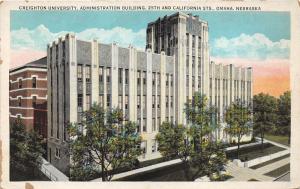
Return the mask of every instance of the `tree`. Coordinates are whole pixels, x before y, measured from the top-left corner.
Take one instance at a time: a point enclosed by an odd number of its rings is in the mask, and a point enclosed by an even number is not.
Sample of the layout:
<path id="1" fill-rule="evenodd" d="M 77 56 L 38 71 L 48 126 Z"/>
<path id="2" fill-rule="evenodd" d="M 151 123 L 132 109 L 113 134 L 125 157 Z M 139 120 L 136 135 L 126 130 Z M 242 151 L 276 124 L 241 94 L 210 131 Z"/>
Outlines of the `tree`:
<path id="1" fill-rule="evenodd" d="M 290 138 L 291 116 L 291 95 L 290 91 L 287 91 L 279 97 L 278 104 L 278 121 L 280 126 L 281 126 L 283 134 L 288 135 L 289 137 L 288 143 L 290 144 Z"/>
<path id="2" fill-rule="evenodd" d="M 129 122 L 123 125 L 123 115 L 121 109 L 112 109 L 106 111 L 98 105 L 94 104 L 91 109 L 83 113 L 83 123 L 81 124 L 76 123 L 70 124 L 69 132 L 71 137 L 70 144 L 70 149 L 72 162 L 71 169 L 71 180 L 87 180 L 98 170 L 94 168 L 101 168 L 101 176 L 103 181 L 107 181 L 111 180 L 116 171 L 121 168 L 128 167 L 133 167 L 134 163 L 136 163 L 138 157 L 141 153 L 140 145 L 141 141 L 141 137 L 136 133 L 136 124 Z"/>
<path id="3" fill-rule="evenodd" d="M 263 144 L 265 133 L 269 131 L 273 127 L 276 125 L 277 117 L 277 99 L 274 97 L 267 94 L 261 93 L 259 94 L 254 96 L 253 101 L 254 122 L 254 133 L 260 135 L 261 141 L 261 150 L 263 150 Z"/>
<path id="4" fill-rule="evenodd" d="M 248 104 L 243 103 L 239 100 L 238 100 L 234 102 L 228 107 L 228 108 L 225 113 L 225 120 L 227 124 L 225 130 L 230 136 L 231 137 L 236 137 L 238 146 L 237 151 L 237 158 L 239 158 L 239 154 L 240 144 L 242 137 L 247 134 L 251 131 L 251 110 Z"/>
<path id="5" fill-rule="evenodd" d="M 186 127 L 168 123 L 163 123 L 160 128 L 160 133 L 157 134 L 156 138 L 159 144 L 159 150 L 162 156 L 169 158 L 172 157 L 177 157 L 181 159 L 183 163 L 185 176 L 187 180 L 195 180 L 198 176 L 210 175 L 215 172 L 220 172 L 221 168 L 226 162 L 226 158 L 223 146 L 216 141 L 209 140 L 212 131 L 216 128 L 213 123 L 213 109 L 207 106 L 207 97 L 196 92 L 192 101 L 187 103 L 185 111 L 189 125 Z"/>
<path id="6" fill-rule="evenodd" d="M 36 170 L 40 168 L 42 161 L 41 157 L 45 151 L 42 147 L 42 137 L 33 131 L 26 132 L 25 127 L 21 120 L 17 119 L 10 127 L 10 166 L 11 180 L 23 180 L 21 179 L 29 180 L 33 180 L 36 175 Z"/>

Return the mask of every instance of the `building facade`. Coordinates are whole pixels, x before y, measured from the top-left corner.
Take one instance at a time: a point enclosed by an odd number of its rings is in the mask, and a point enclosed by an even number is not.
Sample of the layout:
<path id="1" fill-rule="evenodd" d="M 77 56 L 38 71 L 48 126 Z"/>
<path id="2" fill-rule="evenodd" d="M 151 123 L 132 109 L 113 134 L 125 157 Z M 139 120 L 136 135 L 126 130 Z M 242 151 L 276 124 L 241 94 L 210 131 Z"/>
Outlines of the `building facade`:
<path id="1" fill-rule="evenodd" d="M 218 107 L 219 111 L 218 118 L 219 122 L 223 124 L 223 113 L 225 108 L 236 99 L 252 100 L 252 68 L 238 68 L 231 65 L 217 65 L 209 60 L 208 33 L 208 27 L 207 23 L 194 16 L 181 13 L 177 13 L 148 24 L 146 51 L 140 51 L 131 46 L 127 48 L 120 47 L 115 44 L 102 44 L 95 40 L 89 42 L 77 39 L 75 35 L 69 34 L 48 45 L 47 52 L 48 86 L 48 160 L 63 172 L 68 172 L 70 159 L 68 153 L 67 139 L 68 135 L 66 127 L 69 122 L 81 122 L 81 114 L 90 108 L 92 103 L 98 103 L 105 108 L 121 107 L 125 116 L 125 121 L 134 121 L 139 125 L 137 130 L 141 135 L 143 140 L 141 146 L 143 150 L 141 161 L 160 157 L 155 139 L 160 124 L 164 121 L 187 124 L 183 110 L 187 100 L 192 98 L 194 92 L 199 91 L 209 97 L 210 104 Z M 216 139 L 227 139 L 226 134 L 221 129 L 216 132 Z"/>
<path id="2" fill-rule="evenodd" d="M 9 85 L 9 93 L 10 98 L 9 102 L 10 106 L 10 124 L 13 124 L 17 118 L 21 119 L 25 127 L 26 131 L 35 130 L 45 138 L 47 138 L 47 61 L 46 57 L 40 59 L 26 64 L 20 67 L 15 68 L 10 70 L 9 77 L 10 78 Z"/>

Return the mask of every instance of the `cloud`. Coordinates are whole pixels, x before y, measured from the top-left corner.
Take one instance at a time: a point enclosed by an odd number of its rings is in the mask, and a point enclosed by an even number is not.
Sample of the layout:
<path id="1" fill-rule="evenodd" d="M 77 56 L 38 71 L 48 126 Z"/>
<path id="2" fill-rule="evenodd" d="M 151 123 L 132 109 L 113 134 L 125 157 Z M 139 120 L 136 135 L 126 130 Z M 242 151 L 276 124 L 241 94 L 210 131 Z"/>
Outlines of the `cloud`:
<path id="1" fill-rule="evenodd" d="M 117 42 L 121 46 L 127 46 L 131 44 L 137 48 L 141 49 L 145 49 L 145 43 L 146 33 L 144 28 L 138 31 L 134 31 L 130 29 L 120 27 L 116 27 L 111 29 L 95 28 L 89 28 L 77 33 L 75 33 L 79 39 L 86 40 L 98 39 L 101 43 L 108 43 Z M 46 50 L 47 44 L 55 40 L 59 37 L 71 32 L 72 31 L 63 31 L 56 33 L 50 31 L 45 25 L 40 25 L 33 29 L 23 28 L 17 30 L 13 30 L 11 33 L 12 49 L 15 50 Z"/>
<path id="2" fill-rule="evenodd" d="M 223 58 L 245 58 L 258 60 L 273 59 L 288 59 L 290 52 L 290 40 L 282 39 L 278 41 L 272 41 L 267 37 L 263 34 L 257 33 L 252 35 L 248 35 L 243 33 L 239 36 L 234 38 L 230 38 L 222 37 L 215 39 L 212 44 L 211 51 L 213 56 Z"/>

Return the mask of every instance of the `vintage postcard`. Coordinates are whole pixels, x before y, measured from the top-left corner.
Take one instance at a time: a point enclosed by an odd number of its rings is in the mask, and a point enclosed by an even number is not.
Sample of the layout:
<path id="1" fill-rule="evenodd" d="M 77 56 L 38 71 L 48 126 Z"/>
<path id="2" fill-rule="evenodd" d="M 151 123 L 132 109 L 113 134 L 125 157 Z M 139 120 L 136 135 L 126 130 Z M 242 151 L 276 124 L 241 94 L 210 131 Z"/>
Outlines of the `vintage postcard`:
<path id="1" fill-rule="evenodd" d="M 298 84 L 300 71 L 299 61 L 300 37 L 299 5 L 297 1 L 188 1 L 157 1 L 152 2 L 134 1 L 5 1 L 0 4 L 0 34 L 1 38 L 0 61 L 0 73 L 1 173 L 1 188 L 63 188 L 67 187 L 82 188 L 154 188 L 158 187 L 171 188 L 191 187 L 216 188 L 299 188 L 300 129 L 296 126 L 300 119 L 299 95 L 300 91 Z"/>

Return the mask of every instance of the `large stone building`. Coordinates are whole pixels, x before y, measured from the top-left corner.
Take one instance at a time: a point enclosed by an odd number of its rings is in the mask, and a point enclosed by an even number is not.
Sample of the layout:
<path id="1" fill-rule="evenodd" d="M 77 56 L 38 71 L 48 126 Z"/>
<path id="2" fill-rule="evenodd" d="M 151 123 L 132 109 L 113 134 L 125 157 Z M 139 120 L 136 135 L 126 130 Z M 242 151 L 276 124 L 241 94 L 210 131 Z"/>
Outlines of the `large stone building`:
<path id="1" fill-rule="evenodd" d="M 9 102 L 10 116 L 10 124 L 13 124 L 17 118 L 21 119 L 27 131 L 31 130 L 35 130 L 45 138 L 47 138 L 47 61 L 46 57 L 34 61 L 19 67 L 11 69 L 9 75 L 9 94 L 10 98 Z"/>
<path id="2" fill-rule="evenodd" d="M 219 109 L 218 120 L 223 125 L 223 114 L 226 107 L 237 98 L 251 103 L 252 95 L 252 68 L 238 68 L 231 65 L 217 65 L 210 61 L 208 42 L 208 22 L 200 21 L 198 17 L 181 13 L 177 13 L 170 16 L 166 16 L 148 24 L 146 51 L 140 51 L 131 46 L 127 48 L 120 47 L 115 44 L 102 44 L 95 40 L 89 42 L 77 39 L 75 35 L 69 34 L 48 45 L 47 52 L 48 86 L 48 160 L 62 171 L 67 173 L 70 160 L 66 141 L 68 137 L 66 127 L 68 122 L 81 122 L 81 113 L 89 109 L 92 103 L 99 103 L 105 108 L 119 107 L 123 110 L 126 121 L 134 121 L 138 123 L 138 130 L 141 134 L 143 139 L 141 147 L 144 153 L 140 160 L 146 160 L 160 157 L 155 139 L 159 126 L 163 121 L 167 121 L 186 124 L 186 120 L 183 112 L 186 101 L 192 98 L 194 92 L 199 91 L 209 97 L 210 105 L 215 106 Z M 217 139 L 227 140 L 228 138 L 221 128 L 214 134 Z M 252 137 L 250 135 L 244 139 Z"/>

